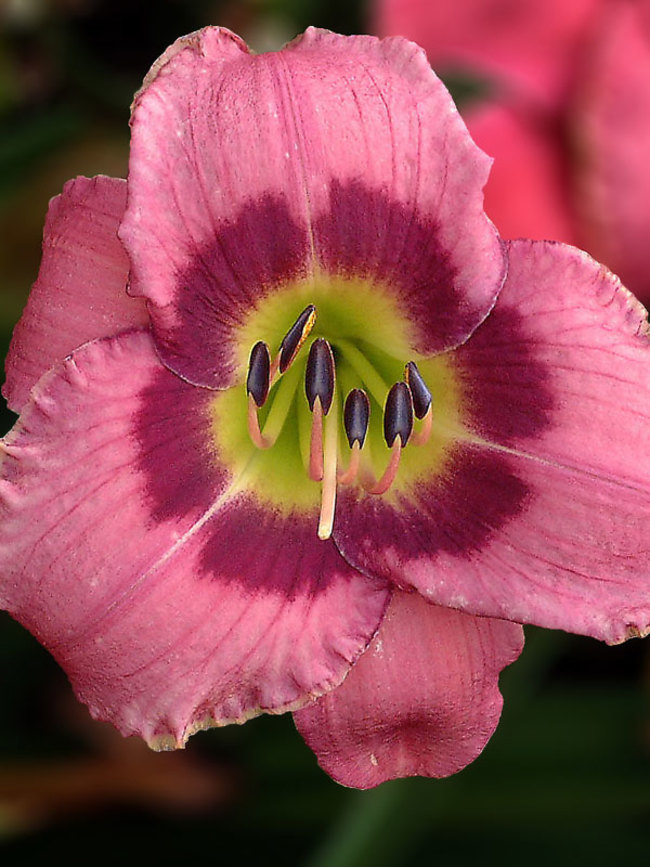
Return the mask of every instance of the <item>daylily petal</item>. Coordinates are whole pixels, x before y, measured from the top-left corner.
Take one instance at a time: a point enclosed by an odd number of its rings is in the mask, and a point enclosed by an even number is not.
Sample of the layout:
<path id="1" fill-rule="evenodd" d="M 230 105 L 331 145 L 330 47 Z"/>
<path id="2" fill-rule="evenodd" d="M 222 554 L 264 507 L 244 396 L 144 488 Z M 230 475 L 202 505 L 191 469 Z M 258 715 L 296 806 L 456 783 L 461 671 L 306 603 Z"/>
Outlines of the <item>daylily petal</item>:
<path id="1" fill-rule="evenodd" d="M 567 165 L 563 151 L 561 131 L 555 127 L 557 120 L 546 114 L 529 113 L 505 104 L 483 103 L 478 107 L 469 107 L 465 116 L 472 136 L 479 146 L 495 160 L 485 191 L 485 211 L 495 223 L 502 236 L 508 238 L 525 237 L 542 240 L 556 240 L 572 243 L 576 241 Z"/>
<path id="2" fill-rule="evenodd" d="M 391 505 L 378 499 L 348 506 L 340 502 L 335 537 L 346 558 L 358 567 L 419 589 L 431 601 L 475 613 L 592 635 L 614 643 L 647 630 L 650 623 L 650 595 L 648 591 L 648 543 L 650 488 L 650 385 L 647 378 L 650 349 L 646 312 L 613 275 L 581 251 L 558 244 L 524 241 L 511 243 L 509 276 L 492 315 L 467 344 L 449 355 L 464 390 L 465 428 L 445 431 L 451 447 L 443 470 L 422 479 L 411 496 Z"/>
<path id="3" fill-rule="evenodd" d="M 421 49 L 401 39 L 380 41 L 371 37 L 346 37 L 312 29 L 280 52 L 252 56 L 234 35 L 216 28 L 208 28 L 182 40 L 154 67 L 134 105 L 128 208 L 120 232 L 132 262 L 132 290 L 150 299 L 155 335 L 165 364 L 192 383 L 223 388 L 243 373 L 233 345 L 247 315 L 271 292 L 295 280 L 316 284 L 324 273 L 376 280 L 393 292 L 414 328 L 414 350 L 427 354 L 461 343 L 490 311 L 504 277 L 505 261 L 498 237 L 482 211 L 482 192 L 491 162 L 473 144 L 445 89 L 433 74 Z"/>
<path id="4" fill-rule="evenodd" d="M 116 233 L 126 205 L 126 181 L 100 176 L 91 179 L 80 177 L 67 183 L 62 193 L 51 201 L 44 229 L 41 267 L 22 316 L 15 330 L 6 364 L 7 379 L 3 391 L 11 409 L 19 413 L 28 399 L 30 390 L 43 373 L 81 344 L 92 339 L 111 335 L 128 328 L 148 324 L 148 317 L 144 301 L 126 296 L 128 261 Z"/>
<path id="5" fill-rule="evenodd" d="M 345 564 L 332 542 L 322 543 L 314 536 L 314 516 L 282 515 L 261 507 L 228 475 L 206 440 L 211 392 L 187 385 L 160 365 L 149 333 L 140 331 L 85 345 L 39 382 L 17 425 L 3 446 L 3 480 L 0 484 L 0 569 L 3 578 L 1 603 L 47 647 L 66 670 L 80 699 L 88 704 L 93 716 L 113 722 L 124 734 L 140 734 L 156 747 L 179 746 L 196 729 L 296 707 L 338 684 L 376 631 L 388 600 L 388 590 Z"/>
<path id="6" fill-rule="evenodd" d="M 644 301 L 650 300 L 650 185 L 650 17 L 650 3 L 619 3 L 612 4 L 602 21 L 598 38 L 592 47 L 572 115 L 576 131 L 580 135 L 582 157 L 577 166 L 584 202 L 583 220 L 591 230 L 589 249 L 617 273 L 628 287 Z"/>
<path id="7" fill-rule="evenodd" d="M 508 88 L 519 90 L 543 104 L 555 104 L 561 100 L 571 82 L 575 59 L 585 39 L 590 18 L 603 0 L 486 0 L 456 0 L 452 3 L 436 2 L 429 0 L 379 0 L 377 29 L 380 34 L 401 34 L 416 39 L 426 50 L 435 69 L 457 69 L 463 65 L 481 75 L 490 74 Z"/>
<path id="8" fill-rule="evenodd" d="M 503 704 L 497 681 L 501 669 L 515 660 L 523 648 L 523 631 L 518 624 L 468 615 L 426 603 L 418 594 L 396 591 L 377 635 L 342 685 L 295 714 L 296 725 L 328 774 L 342 784 L 367 789 L 389 779 L 411 776 L 445 777 L 460 770 L 479 755 L 496 728 Z"/>

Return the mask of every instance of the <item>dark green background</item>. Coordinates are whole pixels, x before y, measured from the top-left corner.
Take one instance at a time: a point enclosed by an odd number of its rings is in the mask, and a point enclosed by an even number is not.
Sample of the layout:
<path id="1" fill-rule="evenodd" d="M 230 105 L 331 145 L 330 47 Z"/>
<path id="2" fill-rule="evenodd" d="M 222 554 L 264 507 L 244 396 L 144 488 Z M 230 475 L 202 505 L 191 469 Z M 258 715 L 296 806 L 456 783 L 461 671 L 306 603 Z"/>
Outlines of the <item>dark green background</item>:
<path id="1" fill-rule="evenodd" d="M 502 723 L 479 761 L 451 780 L 400 780 L 366 793 L 343 789 L 324 776 L 288 717 L 270 718 L 194 736 L 184 755 L 143 756 L 137 743 L 124 742 L 106 726 L 92 722 L 72 698 L 64 675 L 29 635 L 5 615 L 0 615 L 0 857 L 2 864 L 99 865 L 126 861 L 139 864 L 280 862 L 315 867 L 494 864 L 615 864 L 647 858 L 650 841 L 650 670 L 646 643 L 637 641 L 612 649 L 587 639 L 530 629 L 524 655 L 501 679 L 506 702 Z M 79 174 L 125 175 L 128 146 L 128 110 L 132 94 L 152 61 L 175 37 L 209 23 L 230 25 L 259 48 L 284 41 L 312 23 L 349 33 L 369 30 L 367 17 L 359 4 L 321 0 L 275 0 L 271 2 L 86 2 L 79 0 L 0 2 L 0 329 L 4 349 L 38 268 L 41 230 L 48 199 L 59 192 L 66 178 Z M 145 794 L 133 792 L 152 777 Z M 4 412 L 3 431 L 13 419 Z"/>

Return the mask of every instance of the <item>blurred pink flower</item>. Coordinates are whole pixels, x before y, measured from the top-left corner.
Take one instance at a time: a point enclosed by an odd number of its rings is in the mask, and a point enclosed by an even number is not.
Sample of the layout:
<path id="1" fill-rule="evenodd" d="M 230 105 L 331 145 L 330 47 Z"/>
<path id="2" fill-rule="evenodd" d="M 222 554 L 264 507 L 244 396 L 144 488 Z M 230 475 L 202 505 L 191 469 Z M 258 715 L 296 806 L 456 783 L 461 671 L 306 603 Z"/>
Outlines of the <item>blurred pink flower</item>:
<path id="1" fill-rule="evenodd" d="M 288 710 L 325 769 L 340 782 L 365 788 L 399 775 L 449 775 L 477 757 L 494 730 L 501 711 L 498 675 L 522 650 L 521 622 L 570 630 L 614 643 L 645 632 L 650 624 L 647 547 L 650 476 L 650 345 L 645 312 L 612 274 L 578 249 L 528 240 L 503 244 L 481 206 L 490 161 L 474 144 L 422 51 L 404 39 L 381 40 L 311 30 L 279 52 L 255 56 L 231 32 L 209 27 L 176 42 L 153 66 L 134 102 L 129 180 L 76 178 L 49 207 L 40 273 L 12 342 L 4 394 L 20 419 L 3 442 L 0 487 L 0 602 L 50 649 L 93 714 L 159 749 L 179 747 L 197 730 Z"/>
<path id="2" fill-rule="evenodd" d="M 650 0 L 463 0 L 433 3 L 428 0 L 376 0 L 376 26 L 381 34 L 399 34 L 418 39 L 438 73 L 465 71 L 485 81 L 488 94 L 467 106 L 463 113 L 476 142 L 496 160 L 486 190 L 486 209 L 504 236 L 558 239 L 579 245 L 607 264 L 642 301 L 650 301 L 650 28 Z"/>

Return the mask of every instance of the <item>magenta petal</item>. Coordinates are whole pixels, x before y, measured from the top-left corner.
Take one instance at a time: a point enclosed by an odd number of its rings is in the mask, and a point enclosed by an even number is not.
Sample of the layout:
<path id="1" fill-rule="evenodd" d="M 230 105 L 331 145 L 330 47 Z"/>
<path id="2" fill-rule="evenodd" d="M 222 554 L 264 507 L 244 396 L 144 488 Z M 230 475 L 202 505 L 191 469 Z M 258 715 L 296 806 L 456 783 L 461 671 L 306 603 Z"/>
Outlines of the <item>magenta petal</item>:
<path id="1" fill-rule="evenodd" d="M 6 364 L 7 379 L 3 391 L 11 409 L 20 413 L 32 387 L 44 372 L 84 342 L 98 337 L 109 336 L 127 328 L 148 324 L 148 317 L 143 300 L 130 298 L 126 294 L 128 261 L 116 233 L 126 205 L 126 181 L 100 176 L 91 179 L 80 177 L 67 183 L 62 193 L 51 201 L 43 234 L 43 256 L 38 278 L 32 289 L 27 305 L 15 330 Z"/>
<path id="2" fill-rule="evenodd" d="M 471 134 L 479 146 L 495 160 L 485 191 L 485 211 L 495 223 L 502 237 L 509 238 L 523 237 L 544 240 L 557 240 L 575 244 L 576 235 L 571 194 L 567 180 L 568 173 L 556 119 L 544 113 L 526 112 L 511 105 L 487 102 L 467 111 L 466 118 Z"/>
<path id="3" fill-rule="evenodd" d="M 591 18 L 604 0 L 479 0 L 454 0 L 450 2 L 437 2 L 430 0 L 378 0 L 377 26 L 381 34 L 402 34 L 417 40 L 428 52 L 432 65 L 437 69 L 470 69 L 480 76 L 491 75 L 508 88 L 519 91 L 541 103 L 553 105 L 561 101 L 571 83 L 576 59 L 588 38 Z"/>
<path id="4" fill-rule="evenodd" d="M 647 631 L 650 624 L 648 533 L 650 529 L 650 345 L 645 311 L 613 275 L 581 251 L 558 244 L 524 241 L 511 243 L 509 277 L 491 316 L 464 346 L 449 355 L 465 387 L 466 433 L 450 431 L 452 457 L 442 473 L 423 480 L 412 501 L 403 500 L 397 509 L 372 500 L 353 510 L 341 501 L 334 533 L 342 553 L 356 566 L 399 583 L 413 585 L 434 602 L 479 614 L 588 634 L 614 643 Z"/>
<path id="5" fill-rule="evenodd" d="M 505 261 L 499 239 L 482 211 L 482 190 L 491 162 L 471 140 L 445 89 L 432 72 L 421 49 L 401 39 L 380 41 L 371 37 L 345 37 L 313 29 L 280 52 L 252 56 L 237 37 L 216 28 L 208 28 L 177 43 L 156 65 L 135 102 L 127 211 L 120 232 L 132 262 L 132 290 L 150 300 L 155 335 L 166 364 L 191 382 L 218 388 L 232 383 L 239 360 L 233 351 L 238 329 L 261 298 L 293 279 L 319 280 L 323 273 L 375 279 L 388 285 L 413 323 L 415 350 L 428 354 L 461 343 L 491 309 L 504 277 Z"/>
<path id="6" fill-rule="evenodd" d="M 377 636 L 341 686 L 294 715 L 298 729 L 315 752 L 323 769 L 341 784 L 366 789 L 393 778 L 412 776 L 445 777 L 460 770 L 480 754 L 497 726 L 503 701 L 498 689 L 498 677 L 502 668 L 515 660 L 523 648 L 523 630 L 517 624 L 477 617 L 427 604 L 419 595 L 396 591 Z"/>
<path id="7" fill-rule="evenodd" d="M 0 602 L 52 652 L 95 717 L 113 722 L 125 734 L 140 734 L 154 746 L 178 746 L 197 729 L 297 707 L 339 683 L 375 632 L 387 604 L 388 590 L 346 565 L 333 544 L 318 541 L 312 521 L 299 514 L 285 518 L 227 487 L 231 481 L 206 444 L 210 392 L 187 385 L 161 367 L 148 332 L 134 332 L 86 345 L 40 381 L 18 423 L 4 443 L 0 495 Z"/>
<path id="8" fill-rule="evenodd" d="M 603 19 L 598 38 L 593 46 L 572 118 L 582 145 L 582 158 L 576 165 L 585 201 L 583 216 L 592 233 L 589 238 L 590 250 L 620 275 L 625 284 L 645 302 L 650 301 L 650 185 L 650 10 L 650 3 L 613 3 Z"/>

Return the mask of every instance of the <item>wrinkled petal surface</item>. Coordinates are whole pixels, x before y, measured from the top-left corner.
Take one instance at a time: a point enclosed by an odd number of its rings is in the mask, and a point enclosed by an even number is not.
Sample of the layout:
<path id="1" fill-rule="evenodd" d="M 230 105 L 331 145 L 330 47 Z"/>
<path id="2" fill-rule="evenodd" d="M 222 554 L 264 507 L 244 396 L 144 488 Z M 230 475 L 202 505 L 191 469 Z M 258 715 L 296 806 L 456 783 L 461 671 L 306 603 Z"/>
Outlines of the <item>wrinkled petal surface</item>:
<path id="1" fill-rule="evenodd" d="M 485 209 L 504 238 L 524 237 L 541 240 L 556 240 L 575 244 L 576 232 L 574 225 L 570 169 L 562 145 L 561 131 L 550 115 L 528 112 L 503 104 L 487 102 L 467 110 L 466 119 L 473 138 L 484 151 L 495 159 L 485 190 Z"/>
<path id="2" fill-rule="evenodd" d="M 449 356 L 464 389 L 465 429 L 449 430 L 449 456 L 443 471 L 422 478 L 412 497 L 391 505 L 377 498 L 356 504 L 340 502 L 334 536 L 345 557 L 355 565 L 403 585 L 412 584 L 432 601 L 474 613 L 588 634 L 614 643 L 647 630 L 650 623 L 649 565 L 650 541 L 650 385 L 647 374 L 650 352 L 646 312 L 613 275 L 581 251 L 561 245 L 524 241 L 511 243 L 509 276 L 494 312 L 469 342 Z"/>
<path id="3" fill-rule="evenodd" d="M 279 52 L 253 56 L 233 33 L 210 27 L 177 42 L 154 67 L 134 105 L 128 208 L 120 232 L 133 264 L 131 290 L 150 299 L 155 336 L 165 363 L 189 381 L 210 387 L 225 387 L 243 373 L 235 349 L 237 331 L 262 298 L 293 280 L 318 283 L 321 273 L 375 280 L 389 288 L 414 326 L 414 349 L 428 354 L 460 343 L 489 312 L 504 278 L 505 261 L 498 237 L 482 210 L 482 191 L 491 163 L 473 144 L 449 96 L 431 70 L 421 49 L 401 39 L 380 41 L 372 37 L 346 37 L 312 29 Z"/>
<path id="4" fill-rule="evenodd" d="M 451 2 L 433 2 L 429 0 L 378 0 L 377 27 L 380 34 L 399 34 L 415 39 L 425 48 L 434 67 L 440 70 L 465 68 L 474 69 L 479 76 L 492 75 L 503 85 L 530 96 L 540 103 L 554 105 L 561 102 L 572 81 L 576 57 L 582 49 L 590 31 L 590 20 L 603 4 L 603 0 L 492 0 L 455 0 Z"/>
<path id="5" fill-rule="evenodd" d="M 31 388 L 50 367 L 84 342 L 148 323 L 148 316 L 143 299 L 129 298 L 126 293 L 128 260 L 116 233 L 126 205 L 126 184 L 124 180 L 100 176 L 91 179 L 80 177 L 67 183 L 62 193 L 51 201 L 43 234 L 43 256 L 38 278 L 32 289 L 27 305 L 15 330 L 6 364 L 7 379 L 3 391 L 11 409 L 19 413 L 28 399 Z"/>
<path id="6" fill-rule="evenodd" d="M 650 2 L 615 3 L 603 20 L 598 37 L 593 46 L 573 114 L 573 121 L 581 137 L 583 155 L 577 166 L 584 200 L 583 218 L 591 230 L 588 249 L 618 273 L 625 284 L 645 302 L 650 300 L 650 163 Z"/>
<path id="7" fill-rule="evenodd" d="M 296 725 L 328 774 L 345 785 L 367 789 L 389 779 L 419 775 L 441 778 L 457 772 L 479 755 L 497 726 L 503 702 L 497 684 L 500 670 L 517 658 L 523 646 L 523 630 L 516 624 L 474 616 L 428 604 L 418 594 L 396 591 L 377 636 L 341 686 L 294 715 Z"/>
<path id="8" fill-rule="evenodd" d="M 155 747 L 181 745 L 195 729 L 295 707 L 339 683 L 374 634 L 388 601 L 388 590 L 346 565 L 331 542 L 321 543 L 314 534 L 315 517 L 296 514 L 285 517 L 261 507 L 226 472 L 207 442 L 210 392 L 188 386 L 160 365 L 148 332 L 131 332 L 114 339 L 89 343 L 39 382 L 19 422 L 4 444 L 0 493 L 0 569 L 3 578 L 0 603 L 37 636 L 66 670 L 78 695 L 96 717 L 113 722 L 123 734 L 141 734 Z"/>

